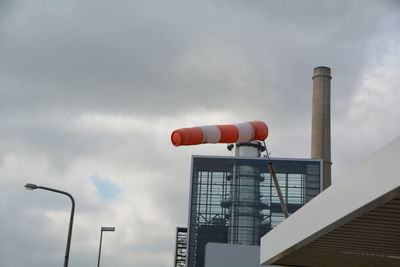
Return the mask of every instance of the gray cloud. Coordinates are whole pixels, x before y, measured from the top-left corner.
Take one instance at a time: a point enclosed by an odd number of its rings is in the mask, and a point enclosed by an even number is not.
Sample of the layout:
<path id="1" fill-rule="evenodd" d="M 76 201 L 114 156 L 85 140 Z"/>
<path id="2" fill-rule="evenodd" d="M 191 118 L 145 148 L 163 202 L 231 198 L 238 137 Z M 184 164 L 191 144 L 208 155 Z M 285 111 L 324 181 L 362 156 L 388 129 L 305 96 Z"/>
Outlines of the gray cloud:
<path id="1" fill-rule="evenodd" d="M 381 26 L 380 18 L 386 8 L 371 8 L 357 14 L 353 14 L 359 3 L 336 5 L 326 3 L 322 4 L 302 5 L 297 4 L 280 12 L 283 4 L 274 4 L 248 7 L 229 5 L 196 4 L 181 3 L 174 6 L 149 3 L 126 3 L 118 7 L 102 4 L 94 8 L 88 4 L 73 2 L 69 5 L 32 6 L 22 5 L 17 9 L 26 16 L 21 24 L 20 12 L 10 17 L 3 35 L 3 71 L 11 84 L 7 89 L 7 103 L 16 101 L 21 107 L 38 109 L 49 108 L 104 110 L 115 112 L 136 112 L 149 115 L 149 106 L 154 115 L 166 111 L 172 114 L 188 108 L 203 106 L 232 109 L 232 103 L 261 106 L 266 102 L 270 104 L 270 113 L 277 108 L 273 105 L 283 98 L 303 111 L 309 98 L 307 94 L 310 68 L 321 63 L 332 66 L 347 84 L 361 72 L 365 62 L 367 45 L 370 39 Z"/>

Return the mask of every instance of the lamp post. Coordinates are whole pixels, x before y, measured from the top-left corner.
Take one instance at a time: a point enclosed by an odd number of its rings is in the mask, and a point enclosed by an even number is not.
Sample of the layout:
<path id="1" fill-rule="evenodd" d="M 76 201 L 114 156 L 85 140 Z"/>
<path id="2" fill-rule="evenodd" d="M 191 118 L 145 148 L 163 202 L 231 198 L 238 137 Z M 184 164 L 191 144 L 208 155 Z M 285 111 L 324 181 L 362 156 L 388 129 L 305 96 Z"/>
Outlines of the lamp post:
<path id="1" fill-rule="evenodd" d="M 100 243 L 99 248 L 98 260 L 98 264 L 97 266 L 99 267 L 100 265 L 100 259 L 101 251 L 102 239 L 102 235 L 103 231 L 115 231 L 115 227 L 101 227 Z"/>
<path id="2" fill-rule="evenodd" d="M 68 193 L 60 190 L 55 189 L 42 186 L 34 185 L 36 184 L 26 183 L 25 188 L 29 190 L 41 189 L 58 193 L 66 195 L 71 199 L 72 205 L 70 218 L 69 225 L 68 235 L 66 249 L 64 263 L 64 267 L 68 267 L 69 255 L 70 247 L 72 231 L 73 221 L 74 217 L 75 203 L 74 199 L 71 194 Z"/>

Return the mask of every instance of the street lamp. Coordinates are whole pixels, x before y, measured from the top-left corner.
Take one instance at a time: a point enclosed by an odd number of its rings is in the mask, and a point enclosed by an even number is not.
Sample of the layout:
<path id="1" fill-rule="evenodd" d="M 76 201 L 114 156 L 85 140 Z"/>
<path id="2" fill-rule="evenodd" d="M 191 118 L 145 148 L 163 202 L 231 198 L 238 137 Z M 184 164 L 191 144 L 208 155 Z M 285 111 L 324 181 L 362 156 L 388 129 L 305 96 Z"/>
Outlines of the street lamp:
<path id="1" fill-rule="evenodd" d="M 99 267 L 100 265 L 100 257 L 101 253 L 102 237 L 103 231 L 115 231 L 115 227 L 101 227 L 100 243 L 99 248 L 98 260 L 98 264 L 97 266 Z"/>
<path id="2" fill-rule="evenodd" d="M 29 190 L 40 189 L 46 190 L 66 195 L 71 199 L 72 205 L 70 218 L 69 225 L 68 235 L 66 249 L 64 263 L 64 267 L 68 266 L 69 255 L 71 239 L 73 222 L 75 206 L 75 202 L 74 199 L 71 194 L 68 193 L 63 191 L 51 188 L 35 185 L 36 184 L 27 183 L 24 187 Z"/>

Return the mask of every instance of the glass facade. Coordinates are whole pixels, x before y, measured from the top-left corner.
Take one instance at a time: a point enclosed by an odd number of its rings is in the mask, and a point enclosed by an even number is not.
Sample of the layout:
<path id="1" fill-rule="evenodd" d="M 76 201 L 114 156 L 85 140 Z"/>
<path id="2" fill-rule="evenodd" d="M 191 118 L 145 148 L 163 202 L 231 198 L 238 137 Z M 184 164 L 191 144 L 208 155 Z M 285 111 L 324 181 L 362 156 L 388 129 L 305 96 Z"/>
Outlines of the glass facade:
<path id="1" fill-rule="evenodd" d="M 276 189 L 268 169 L 268 160 L 263 158 L 218 157 L 192 156 L 192 174 L 189 223 L 189 236 L 187 262 L 189 267 L 203 267 L 205 246 L 209 242 L 255 245 L 259 245 L 260 238 L 284 219 Z M 274 164 L 279 182 L 289 213 L 292 213 L 321 192 L 321 177 L 322 169 L 321 160 L 297 159 L 271 159 Z"/>

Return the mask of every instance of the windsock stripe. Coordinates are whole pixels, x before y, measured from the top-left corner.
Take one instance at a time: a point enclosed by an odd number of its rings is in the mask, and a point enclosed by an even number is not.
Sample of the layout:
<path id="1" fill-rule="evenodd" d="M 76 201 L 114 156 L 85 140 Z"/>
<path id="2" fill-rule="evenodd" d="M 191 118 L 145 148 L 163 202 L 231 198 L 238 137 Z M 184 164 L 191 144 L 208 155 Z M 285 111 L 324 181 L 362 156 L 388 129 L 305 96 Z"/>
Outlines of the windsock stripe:
<path id="1" fill-rule="evenodd" d="M 266 139 L 268 135 L 268 129 L 267 125 L 263 122 L 259 121 L 249 121 L 251 122 L 247 122 L 253 127 L 254 133 L 254 140 L 258 140 L 262 141 Z"/>
<path id="2" fill-rule="evenodd" d="M 174 146 L 189 145 L 193 145 L 202 144 L 203 142 L 203 133 L 200 127 L 194 127 L 190 128 L 186 128 L 175 130 L 171 135 L 171 141 Z"/>
<path id="3" fill-rule="evenodd" d="M 233 125 L 219 125 L 216 127 L 218 127 L 221 133 L 221 136 L 220 143 L 235 143 L 239 136 L 239 132 L 237 128 Z"/>
<path id="4" fill-rule="evenodd" d="M 243 143 L 248 142 L 252 140 L 253 139 L 254 131 L 252 126 L 248 123 L 240 123 L 233 125 L 238 129 L 239 133 L 239 136 L 237 140 L 234 142 Z"/>
<path id="5" fill-rule="evenodd" d="M 200 128 L 203 134 L 203 143 L 216 143 L 220 142 L 221 137 L 221 133 L 219 128 L 215 125 L 210 125 L 208 126 L 201 126 Z"/>

